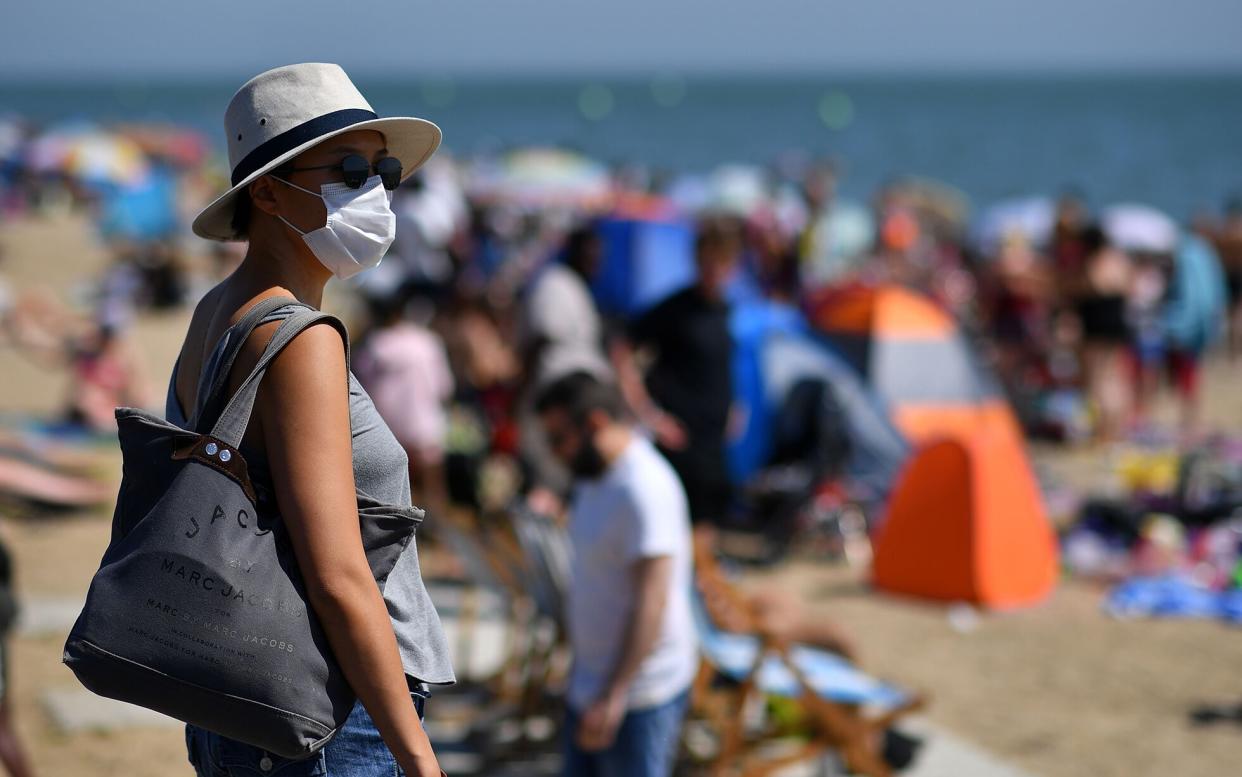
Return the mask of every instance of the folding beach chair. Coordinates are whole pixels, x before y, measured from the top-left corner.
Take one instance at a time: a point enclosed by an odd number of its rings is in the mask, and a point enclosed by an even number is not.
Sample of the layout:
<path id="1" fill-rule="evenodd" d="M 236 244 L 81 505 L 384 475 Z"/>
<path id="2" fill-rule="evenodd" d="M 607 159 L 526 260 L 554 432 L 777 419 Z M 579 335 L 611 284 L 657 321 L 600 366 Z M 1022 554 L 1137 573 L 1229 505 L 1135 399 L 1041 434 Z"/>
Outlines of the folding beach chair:
<path id="1" fill-rule="evenodd" d="M 512 528 L 526 563 L 530 592 L 541 612 L 555 623 L 563 635 L 566 623 L 565 598 L 569 583 L 571 550 L 566 532 L 552 517 L 532 511 L 523 506 L 516 506 L 509 511 Z"/>
<path id="2" fill-rule="evenodd" d="M 809 647 L 785 644 L 769 638 L 718 631 L 711 623 L 700 600 L 695 601 L 695 614 L 701 646 L 701 663 L 692 694 L 694 712 L 713 728 L 721 741 L 719 749 L 709 768 L 712 775 L 724 775 L 732 769 L 744 777 L 764 777 L 788 765 L 836 751 L 851 772 L 877 777 L 888 777 L 893 773 L 880 754 L 885 731 L 902 716 L 922 706 L 922 699 L 872 678 L 834 654 Z M 757 696 L 794 699 L 808 726 L 809 740 L 795 751 L 775 757 L 765 757 L 762 745 L 770 737 L 747 730 L 746 711 Z"/>
<path id="3" fill-rule="evenodd" d="M 523 505 L 515 505 L 507 513 L 522 556 L 525 588 L 548 629 L 536 635 L 537 648 L 532 654 L 527 696 L 523 707 L 529 715 L 558 715 L 563 705 L 563 693 L 568 674 L 569 656 L 565 602 L 569 583 L 571 554 L 567 533 L 552 517 L 531 511 Z"/>
<path id="4" fill-rule="evenodd" d="M 563 598 L 568 559 L 562 530 L 550 519 L 514 509 L 476 518 L 462 514 L 454 521 L 441 521 L 444 543 L 462 562 L 471 578 L 499 594 L 509 614 L 509 643 L 504 664 L 485 685 L 490 695 L 471 730 L 477 749 L 491 765 L 499 766 L 539 751 L 556 729 L 568 660 L 563 640 Z"/>
<path id="5" fill-rule="evenodd" d="M 525 694 L 525 683 L 531 660 L 533 623 L 538 616 L 536 605 L 526 593 L 522 581 L 501 556 L 506 552 L 502 544 L 489 542 L 473 519 L 454 516 L 438 521 L 437 528 L 439 538 L 447 549 L 461 562 L 468 579 L 462 593 L 456 614 L 457 628 L 457 655 L 471 656 L 471 643 L 478 636 L 482 591 L 488 591 L 498 597 L 507 623 L 505 657 L 498 671 L 479 681 L 497 703 L 493 709 L 517 708 Z"/>
<path id="6" fill-rule="evenodd" d="M 767 634 L 726 632 L 716 627 L 705 598 L 697 588 L 691 596 L 701 652 L 701 665 L 692 690 L 692 713 L 714 732 L 720 746 L 708 766 L 713 776 L 733 772 L 744 777 L 764 777 L 786 766 L 835 752 L 851 772 L 876 777 L 889 777 L 893 772 L 881 754 L 886 732 L 898 718 L 924 705 L 923 699 L 869 676 L 838 655 L 812 647 L 788 643 Z M 756 725 L 746 719 L 754 701 L 783 698 L 797 708 L 809 738 L 794 751 L 772 756 L 766 746 L 777 733 L 772 726 Z M 707 585 L 720 586 L 720 581 L 706 574 Z"/>

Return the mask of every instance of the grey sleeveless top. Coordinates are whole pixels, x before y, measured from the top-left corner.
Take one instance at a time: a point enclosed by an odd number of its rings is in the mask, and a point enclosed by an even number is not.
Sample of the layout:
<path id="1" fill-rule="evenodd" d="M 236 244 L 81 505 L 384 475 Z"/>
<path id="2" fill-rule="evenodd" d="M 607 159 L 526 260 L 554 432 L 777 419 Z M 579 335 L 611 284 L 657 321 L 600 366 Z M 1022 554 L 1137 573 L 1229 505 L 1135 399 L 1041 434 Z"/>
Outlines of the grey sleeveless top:
<path id="1" fill-rule="evenodd" d="M 396 636 L 405 673 L 415 682 L 450 684 L 455 682 L 446 638 L 437 613 L 422 581 L 415 537 L 400 556 L 384 587 L 383 595 Z M 404 506 L 412 504 L 407 454 L 395 438 L 351 370 L 349 374 L 349 399 L 354 474 L 357 490 L 379 502 Z M 204 402 L 226 356 L 241 347 L 242 342 L 234 342 L 236 325 L 225 332 L 206 361 L 198 383 L 197 403 Z M 189 419 L 183 412 L 176 394 L 177 368 L 175 364 L 170 379 L 166 402 L 166 420 L 184 428 L 190 428 Z M 256 491 L 266 479 L 267 465 L 262 456 L 255 451 L 245 451 L 247 464 L 256 477 Z M 276 309 L 262 319 L 262 323 L 284 320 L 298 307 L 291 304 Z"/>

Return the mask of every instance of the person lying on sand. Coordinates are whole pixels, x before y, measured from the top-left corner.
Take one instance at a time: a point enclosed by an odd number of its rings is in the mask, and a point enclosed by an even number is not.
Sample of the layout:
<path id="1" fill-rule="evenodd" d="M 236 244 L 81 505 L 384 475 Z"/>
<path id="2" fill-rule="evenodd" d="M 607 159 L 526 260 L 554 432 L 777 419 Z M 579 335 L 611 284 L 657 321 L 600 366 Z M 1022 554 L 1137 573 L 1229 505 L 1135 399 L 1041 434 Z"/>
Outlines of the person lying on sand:
<path id="1" fill-rule="evenodd" d="M 131 343 L 119 321 L 103 316 L 93 319 L 81 316 L 52 299 L 35 293 L 27 293 L 16 303 L 0 305 L 0 345 L 7 345 L 46 369 L 69 369 L 72 374 L 64 419 L 90 430 L 106 432 L 115 430 L 114 408 L 123 405 L 147 407 L 152 397 L 139 354 Z"/>
<path id="2" fill-rule="evenodd" d="M 115 486 L 92 479 L 64 474 L 0 454 L 0 499 L 15 498 L 27 504 L 43 507 L 75 509 L 100 505 L 115 496 Z"/>

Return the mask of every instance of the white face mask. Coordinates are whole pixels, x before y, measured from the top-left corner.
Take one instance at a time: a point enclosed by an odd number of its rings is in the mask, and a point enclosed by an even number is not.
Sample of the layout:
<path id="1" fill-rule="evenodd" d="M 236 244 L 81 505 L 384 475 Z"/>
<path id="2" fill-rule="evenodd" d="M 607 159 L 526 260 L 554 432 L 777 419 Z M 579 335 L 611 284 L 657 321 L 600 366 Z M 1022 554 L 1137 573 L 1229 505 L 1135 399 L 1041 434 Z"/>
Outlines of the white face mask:
<path id="1" fill-rule="evenodd" d="M 395 238 L 396 218 L 390 206 L 393 193 L 383 187 L 380 175 L 370 176 L 359 189 L 351 189 L 344 182 L 323 184 L 320 195 L 283 179 L 278 179 L 290 186 L 322 199 L 327 209 L 326 226 L 309 232 L 303 232 L 281 216 L 277 215 L 287 226 L 299 233 L 319 261 L 338 278 L 345 279 L 379 264 Z"/>

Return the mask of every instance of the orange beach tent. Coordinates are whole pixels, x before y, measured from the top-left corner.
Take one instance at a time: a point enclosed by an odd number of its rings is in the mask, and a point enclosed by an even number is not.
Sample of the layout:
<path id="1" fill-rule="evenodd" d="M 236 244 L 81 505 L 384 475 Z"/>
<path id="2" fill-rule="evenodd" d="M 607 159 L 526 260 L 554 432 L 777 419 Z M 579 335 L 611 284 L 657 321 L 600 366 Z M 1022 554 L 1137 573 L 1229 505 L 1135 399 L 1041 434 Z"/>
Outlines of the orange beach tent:
<path id="1" fill-rule="evenodd" d="M 969 346 L 951 318 L 926 299 L 900 287 L 884 286 L 828 292 L 812 301 L 811 319 L 868 381 L 887 404 L 896 424 L 917 447 L 894 485 L 883 523 L 875 539 L 873 583 L 880 590 L 943 601 L 963 601 L 999 609 L 1029 605 L 1044 599 L 1054 588 L 1058 572 L 1057 547 L 1027 455 L 1021 429 L 993 380 L 977 366 Z"/>
<path id="2" fill-rule="evenodd" d="M 894 422 L 913 444 L 947 435 L 961 437 L 982 424 L 1007 424 L 1020 436 L 1019 426 L 996 383 L 978 367 L 970 347 L 951 317 L 929 300 L 900 286 L 884 285 L 828 289 L 811 298 L 807 312 L 812 323 L 863 376 L 889 409 Z"/>
<path id="3" fill-rule="evenodd" d="M 1058 576 L 1058 553 L 1055 535 L 1044 513 L 1038 488 L 1022 448 L 1014 442 L 1004 427 L 985 428 L 965 439 L 946 438 L 926 445 L 914 453 L 891 493 L 886 517 L 876 536 L 872 580 L 879 590 L 942 601 L 963 601 L 994 609 L 1009 609 L 1041 602 L 1052 592 Z"/>

